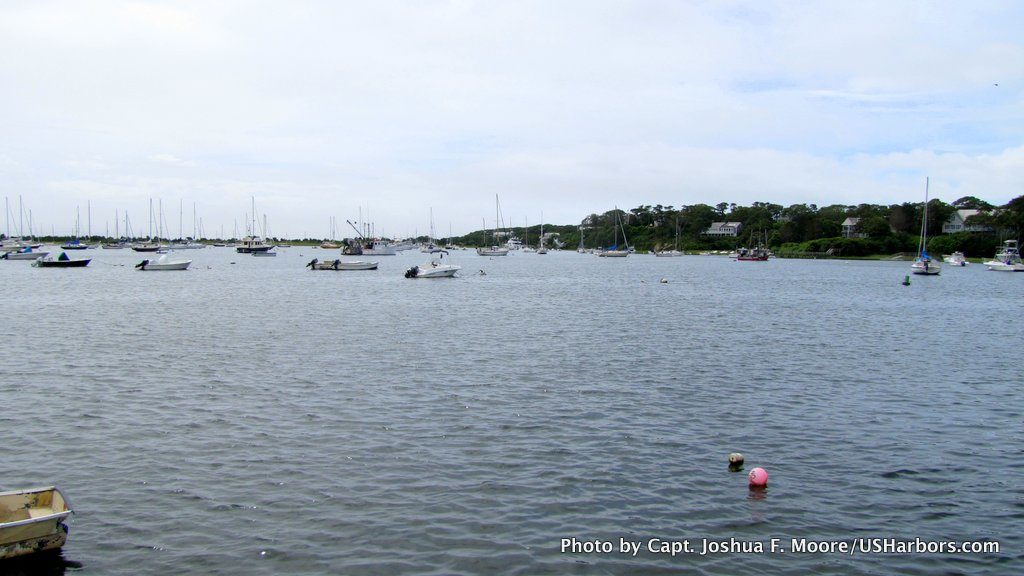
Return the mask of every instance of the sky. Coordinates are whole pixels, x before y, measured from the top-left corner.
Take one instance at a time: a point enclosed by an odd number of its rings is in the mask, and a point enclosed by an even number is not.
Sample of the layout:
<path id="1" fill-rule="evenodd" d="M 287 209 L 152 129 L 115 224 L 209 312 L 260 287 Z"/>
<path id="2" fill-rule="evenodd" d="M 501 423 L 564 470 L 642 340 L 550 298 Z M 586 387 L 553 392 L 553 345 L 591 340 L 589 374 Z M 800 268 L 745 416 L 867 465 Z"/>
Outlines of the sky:
<path id="1" fill-rule="evenodd" d="M 36 234 L 84 232 L 112 233 L 127 210 L 134 233 L 147 232 L 151 198 L 172 233 L 192 234 L 195 212 L 208 236 L 243 234 L 253 203 L 274 236 L 327 238 L 332 218 L 339 224 L 335 237 L 354 235 L 345 220 L 372 222 L 377 235 L 404 236 L 429 233 L 432 219 L 437 238 L 495 226 L 497 197 L 504 225 L 575 224 L 590 214 L 645 205 L 680 206 L 701 203 L 850 204 L 920 202 L 929 176 L 931 196 L 949 202 L 970 194 L 1000 205 L 1024 193 L 1024 5 L 1018 1 L 639 1 L 566 0 L 468 1 L 25 1 L 0 1 L 0 183 L 16 235 L 19 216 L 26 234 L 29 210 Z"/>

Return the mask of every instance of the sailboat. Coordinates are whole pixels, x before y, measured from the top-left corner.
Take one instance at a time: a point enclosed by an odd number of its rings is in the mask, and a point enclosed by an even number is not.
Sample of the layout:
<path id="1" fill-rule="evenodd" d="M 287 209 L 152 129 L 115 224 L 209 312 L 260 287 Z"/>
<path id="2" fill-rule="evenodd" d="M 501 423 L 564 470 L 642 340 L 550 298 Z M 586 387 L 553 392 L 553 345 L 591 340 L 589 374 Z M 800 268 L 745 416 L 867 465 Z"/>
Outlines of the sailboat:
<path id="1" fill-rule="evenodd" d="M 436 245 L 434 241 L 435 232 L 434 227 L 434 222 L 432 208 L 430 208 L 430 232 L 427 244 L 421 245 L 420 252 L 430 254 L 441 253 L 445 251 L 442 248 Z"/>
<path id="2" fill-rule="evenodd" d="M 579 245 L 576 252 L 581 254 L 586 253 L 585 244 L 584 246 L 583 226 L 578 227 L 580 234 L 580 240 Z"/>
<path id="3" fill-rule="evenodd" d="M 495 194 L 496 204 L 496 222 L 494 232 L 493 232 L 495 244 L 489 247 L 481 247 L 477 248 L 478 255 L 485 256 L 505 256 L 509 254 L 509 249 L 498 244 L 498 228 L 500 220 L 500 205 L 498 202 L 498 196 Z"/>
<path id="4" fill-rule="evenodd" d="M 152 200 L 150 197 L 149 202 L 149 234 L 147 240 L 144 242 L 136 242 L 131 245 L 132 250 L 139 252 L 157 252 L 160 248 L 160 243 L 153 240 L 152 232 L 153 226 L 153 211 Z"/>
<path id="5" fill-rule="evenodd" d="M 941 267 L 939 262 L 931 259 L 927 252 L 927 228 L 928 198 L 929 180 L 926 176 L 926 190 L 922 220 L 922 224 L 917 257 L 911 268 L 912 274 L 923 275 L 939 275 Z"/>
<path id="6" fill-rule="evenodd" d="M 677 216 L 675 224 L 675 242 L 673 250 L 665 250 L 657 251 L 655 254 L 656 257 L 676 257 L 683 256 L 683 252 L 679 251 L 678 247 L 679 239 L 679 221 Z"/>
<path id="7" fill-rule="evenodd" d="M 627 257 L 629 254 L 629 247 L 624 228 L 621 221 L 617 207 L 615 208 L 616 222 L 614 227 L 615 237 L 614 244 L 609 248 L 600 250 L 597 255 L 600 257 Z M 626 249 L 619 249 L 618 244 L 618 234 L 621 228 L 623 239 L 623 243 Z"/>
<path id="8" fill-rule="evenodd" d="M 544 245 L 543 218 L 543 212 L 541 218 L 540 237 L 536 254 L 547 254 L 547 249 Z"/>
<path id="9" fill-rule="evenodd" d="M 529 246 L 528 235 L 528 220 L 524 219 L 524 238 L 522 251 L 525 253 L 535 253 L 536 251 L 535 249 Z"/>

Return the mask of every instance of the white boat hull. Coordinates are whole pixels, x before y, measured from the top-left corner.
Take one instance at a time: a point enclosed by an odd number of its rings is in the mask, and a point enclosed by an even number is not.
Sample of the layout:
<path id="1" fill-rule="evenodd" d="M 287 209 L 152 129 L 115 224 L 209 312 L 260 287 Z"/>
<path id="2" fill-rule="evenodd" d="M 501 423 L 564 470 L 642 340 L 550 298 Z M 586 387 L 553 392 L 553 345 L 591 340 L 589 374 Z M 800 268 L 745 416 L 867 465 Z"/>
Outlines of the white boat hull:
<path id="1" fill-rule="evenodd" d="M 50 252 L 31 252 L 27 253 L 23 252 L 8 252 L 5 257 L 6 259 L 11 260 L 34 260 L 38 258 L 47 256 Z"/>
<path id="2" fill-rule="evenodd" d="M 167 260 L 162 257 L 152 261 L 148 260 L 144 260 L 139 264 L 135 267 L 141 271 L 157 271 L 186 270 L 190 265 L 193 260 Z"/>
<path id="3" fill-rule="evenodd" d="M 447 278 L 454 277 L 461 267 L 456 265 L 442 264 L 436 261 L 421 265 L 415 266 L 406 272 L 406 278 Z"/>
<path id="4" fill-rule="evenodd" d="M 988 270 L 996 271 L 1017 272 L 1024 272 L 1024 264 L 1010 263 L 995 261 L 984 262 Z"/>
<path id="5" fill-rule="evenodd" d="M 332 261 L 317 262 L 314 269 L 321 270 L 355 271 L 362 270 L 376 270 L 378 267 L 378 261 L 347 261 L 336 260 Z"/>
<path id="6" fill-rule="evenodd" d="M 507 256 L 510 251 L 506 248 L 478 248 L 477 251 L 478 255 L 485 256 Z"/>
<path id="7" fill-rule="evenodd" d="M 605 250 L 596 254 L 600 257 L 606 257 L 623 258 L 629 255 L 629 251 L 617 250 Z"/>
<path id="8" fill-rule="evenodd" d="M 673 250 L 671 251 L 660 251 L 655 253 L 655 257 L 679 257 L 685 255 L 680 251 Z"/>
<path id="9" fill-rule="evenodd" d="M 940 275 L 941 267 L 939 263 L 933 261 L 926 264 L 921 261 L 915 261 L 911 267 L 912 274 L 923 275 Z"/>

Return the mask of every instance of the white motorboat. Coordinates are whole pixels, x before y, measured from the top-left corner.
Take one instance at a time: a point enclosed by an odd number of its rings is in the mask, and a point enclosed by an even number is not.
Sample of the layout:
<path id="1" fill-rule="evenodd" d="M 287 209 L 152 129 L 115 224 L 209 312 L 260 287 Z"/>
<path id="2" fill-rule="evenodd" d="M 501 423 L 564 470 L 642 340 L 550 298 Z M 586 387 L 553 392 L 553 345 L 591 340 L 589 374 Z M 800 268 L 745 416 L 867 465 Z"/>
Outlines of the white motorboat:
<path id="1" fill-rule="evenodd" d="M 997 271 L 1024 272 L 1024 264 L 1019 253 L 1016 240 L 1006 240 L 1003 247 L 995 256 L 993 260 L 984 262 L 988 270 Z"/>
<path id="2" fill-rule="evenodd" d="M 363 261 L 359 260 L 351 261 L 345 261 L 338 259 L 331 261 L 320 261 L 315 258 L 305 266 L 313 270 L 336 270 L 340 271 L 353 270 L 376 270 L 378 267 L 378 261 Z"/>
<path id="3" fill-rule="evenodd" d="M 255 251 L 249 253 L 255 257 L 277 257 L 277 252 L 273 250 L 274 246 L 270 246 L 267 250 Z"/>
<path id="4" fill-rule="evenodd" d="M 929 178 L 926 178 L 926 192 L 922 220 L 922 224 L 917 257 L 911 267 L 911 273 L 918 275 L 939 275 L 941 270 L 941 266 L 939 262 L 932 259 L 927 253 L 928 189 Z"/>
<path id="5" fill-rule="evenodd" d="M 0 560 L 48 550 L 60 549 L 67 541 L 68 529 L 65 520 L 73 512 L 60 490 L 55 487 L 46 487 L 4 492 L 0 493 Z"/>
<path id="6" fill-rule="evenodd" d="M 944 257 L 944 261 L 952 266 L 963 267 L 970 263 L 965 259 L 965 255 L 961 251 L 957 251 L 953 253 Z"/>
<path id="7" fill-rule="evenodd" d="M 143 271 L 182 270 L 186 270 L 193 260 L 173 259 L 170 253 L 165 253 L 154 259 L 148 259 L 144 260 L 135 266 L 136 269 Z"/>
<path id="8" fill-rule="evenodd" d="M 448 252 L 442 252 L 440 258 L 421 265 L 415 266 L 406 271 L 405 278 L 448 278 L 453 277 L 462 268 L 456 265 L 446 264 L 442 263 L 442 258 Z"/>
<path id="9" fill-rule="evenodd" d="M 27 245 L 20 249 L 21 250 L 7 252 L 3 253 L 0 257 L 9 260 L 35 260 L 39 258 L 47 256 L 50 252 L 42 252 L 33 250 L 30 246 Z"/>

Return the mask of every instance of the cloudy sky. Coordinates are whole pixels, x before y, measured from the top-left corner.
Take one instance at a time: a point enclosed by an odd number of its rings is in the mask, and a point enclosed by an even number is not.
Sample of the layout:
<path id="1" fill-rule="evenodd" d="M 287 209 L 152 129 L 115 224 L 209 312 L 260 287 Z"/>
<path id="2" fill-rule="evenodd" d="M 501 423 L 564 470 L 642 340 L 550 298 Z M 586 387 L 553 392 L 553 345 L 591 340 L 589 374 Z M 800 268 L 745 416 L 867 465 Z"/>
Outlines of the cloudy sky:
<path id="1" fill-rule="evenodd" d="M 590 213 L 649 204 L 739 203 L 887 203 L 922 200 L 925 176 L 931 176 L 931 194 L 948 202 L 969 194 L 1000 204 L 1024 193 L 1024 5 L 1018 1 L 631 1 L 569 0 L 356 2 L 6 1 L 0 3 L 0 181 L 16 222 L 19 196 L 38 233 L 70 233 L 79 209 L 84 234 L 88 204 L 94 233 L 113 230 L 115 210 L 128 212 L 136 233 L 147 228 L 149 199 L 162 203 L 168 226 L 176 233 L 182 205 L 186 234 L 191 233 L 193 204 L 210 236 L 243 228 L 252 197 L 275 235 L 326 237 L 331 219 L 372 220 L 384 235 L 408 235 L 429 231 L 431 209 L 438 237 L 494 226 L 496 194 L 506 223 L 576 223 Z"/>

